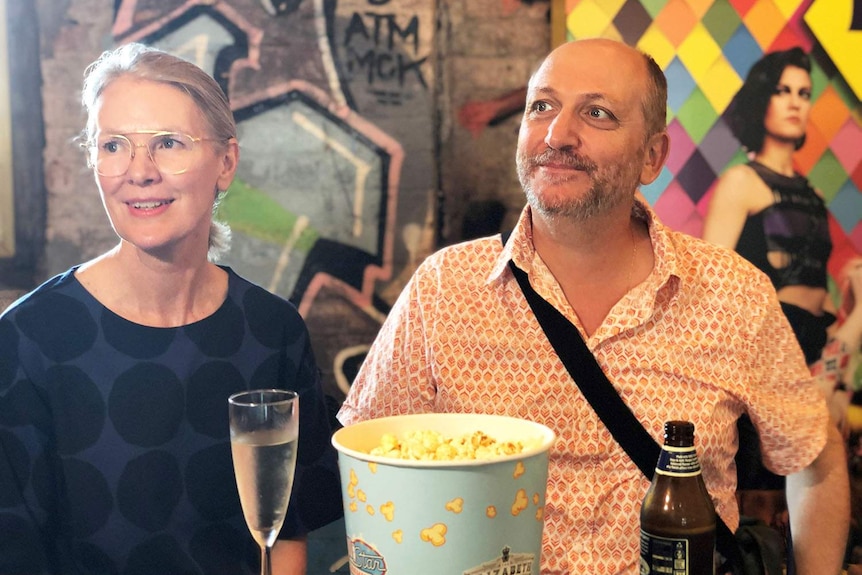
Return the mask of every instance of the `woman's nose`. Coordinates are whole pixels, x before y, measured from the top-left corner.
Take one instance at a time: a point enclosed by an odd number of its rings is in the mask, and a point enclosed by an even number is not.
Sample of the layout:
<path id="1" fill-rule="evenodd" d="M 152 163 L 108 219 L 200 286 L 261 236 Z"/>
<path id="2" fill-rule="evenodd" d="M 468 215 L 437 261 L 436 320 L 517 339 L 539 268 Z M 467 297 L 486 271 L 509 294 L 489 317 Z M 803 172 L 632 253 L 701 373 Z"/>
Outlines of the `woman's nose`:
<path id="1" fill-rule="evenodd" d="M 129 167 L 127 171 L 127 177 L 131 180 L 136 182 L 145 181 L 151 181 L 160 178 L 160 171 L 152 158 L 149 150 L 148 143 L 132 143 L 131 156 Z"/>
<path id="2" fill-rule="evenodd" d="M 791 104 L 795 107 L 799 108 L 806 102 L 808 101 L 806 97 L 801 93 L 793 93 L 791 97 Z"/>

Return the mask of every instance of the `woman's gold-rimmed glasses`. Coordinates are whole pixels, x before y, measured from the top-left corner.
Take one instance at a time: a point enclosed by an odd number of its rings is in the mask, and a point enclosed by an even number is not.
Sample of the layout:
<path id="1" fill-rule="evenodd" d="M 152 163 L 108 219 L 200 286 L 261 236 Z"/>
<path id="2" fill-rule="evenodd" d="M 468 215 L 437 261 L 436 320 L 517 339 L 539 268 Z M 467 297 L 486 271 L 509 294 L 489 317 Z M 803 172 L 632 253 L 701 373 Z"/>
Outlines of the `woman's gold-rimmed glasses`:
<path id="1" fill-rule="evenodd" d="M 179 175 L 190 169 L 198 157 L 199 148 L 198 143 L 204 141 L 224 141 L 217 138 L 197 138 L 181 132 L 147 130 L 132 132 L 125 134 L 109 134 L 101 135 L 94 141 L 87 142 L 88 158 L 88 165 L 102 176 L 113 177 L 125 175 L 135 155 L 137 148 L 145 147 L 152 162 L 161 173 L 167 175 Z M 149 135 L 148 141 L 141 143 L 135 143 L 130 140 L 131 135 Z"/>

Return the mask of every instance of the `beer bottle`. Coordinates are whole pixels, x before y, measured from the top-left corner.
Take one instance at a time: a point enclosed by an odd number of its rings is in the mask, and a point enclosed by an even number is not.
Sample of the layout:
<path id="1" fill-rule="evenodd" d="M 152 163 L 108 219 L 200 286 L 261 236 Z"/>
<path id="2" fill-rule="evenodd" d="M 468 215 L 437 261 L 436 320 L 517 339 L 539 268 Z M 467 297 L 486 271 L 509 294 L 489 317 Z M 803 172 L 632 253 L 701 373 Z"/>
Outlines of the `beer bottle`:
<path id="1" fill-rule="evenodd" d="M 665 423 L 665 440 L 652 481 L 643 501 L 640 518 L 640 571 L 641 575 L 665 574 L 670 575 L 715 575 L 714 561 L 716 522 L 716 511 L 702 479 L 700 464 L 694 447 L 694 425 L 686 421 L 670 421 Z"/>

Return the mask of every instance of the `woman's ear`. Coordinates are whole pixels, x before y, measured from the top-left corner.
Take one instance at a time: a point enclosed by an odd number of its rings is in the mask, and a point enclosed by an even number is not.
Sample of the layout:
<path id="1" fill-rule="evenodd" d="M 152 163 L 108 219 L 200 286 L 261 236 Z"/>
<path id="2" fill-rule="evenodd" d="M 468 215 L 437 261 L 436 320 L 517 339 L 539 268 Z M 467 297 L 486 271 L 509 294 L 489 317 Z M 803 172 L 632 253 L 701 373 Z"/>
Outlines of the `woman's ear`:
<path id="1" fill-rule="evenodd" d="M 227 190 L 234 178 L 238 164 L 239 156 L 239 150 L 236 138 L 231 138 L 227 143 L 225 149 L 220 155 L 220 172 L 217 181 L 217 188 L 221 190 Z"/>
<path id="2" fill-rule="evenodd" d="M 641 185 L 647 185 L 653 182 L 659 175 L 669 154 L 670 142 L 668 134 L 666 130 L 662 130 L 649 138 L 647 145 L 640 177 L 640 181 Z"/>

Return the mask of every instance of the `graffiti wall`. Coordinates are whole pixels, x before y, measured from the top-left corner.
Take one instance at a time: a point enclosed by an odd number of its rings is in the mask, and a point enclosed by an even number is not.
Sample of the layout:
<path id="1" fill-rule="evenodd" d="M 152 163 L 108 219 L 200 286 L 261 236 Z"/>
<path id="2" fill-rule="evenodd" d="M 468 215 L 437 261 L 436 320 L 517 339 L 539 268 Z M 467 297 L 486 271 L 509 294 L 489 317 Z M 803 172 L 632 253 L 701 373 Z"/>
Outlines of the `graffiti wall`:
<path id="1" fill-rule="evenodd" d="M 405 268 L 432 226 L 430 201 L 436 180 L 433 156 L 434 36 L 434 1 L 350 0 L 122 0 L 117 3 L 111 36 L 116 44 L 137 40 L 185 57 L 211 72 L 227 93 L 237 121 L 241 155 L 237 177 L 219 207 L 218 216 L 233 229 L 233 248 L 224 262 L 246 277 L 294 301 L 307 320 L 330 391 L 345 390 L 351 374 L 343 374 L 358 363 L 386 313 L 386 300 L 375 293 L 389 284 L 398 291 L 396 271 Z"/>

